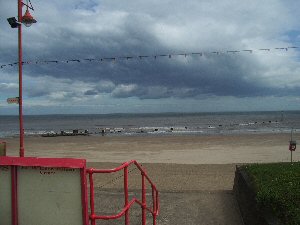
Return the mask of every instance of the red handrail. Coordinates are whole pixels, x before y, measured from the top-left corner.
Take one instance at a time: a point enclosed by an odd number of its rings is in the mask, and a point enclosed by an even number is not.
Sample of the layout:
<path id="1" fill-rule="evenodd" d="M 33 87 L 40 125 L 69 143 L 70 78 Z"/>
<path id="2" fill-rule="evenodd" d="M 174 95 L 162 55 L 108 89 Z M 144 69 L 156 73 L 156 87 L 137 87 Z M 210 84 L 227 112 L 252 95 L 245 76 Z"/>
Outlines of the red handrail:
<path id="1" fill-rule="evenodd" d="M 125 225 L 129 225 L 129 216 L 128 211 L 135 202 L 140 205 L 142 209 L 142 225 L 146 225 L 146 211 L 151 212 L 153 219 L 153 225 L 156 225 L 156 217 L 158 216 L 159 208 L 159 202 L 158 191 L 154 183 L 150 179 L 145 170 L 134 160 L 124 163 L 120 166 L 116 168 L 110 169 L 97 169 L 91 168 L 86 170 L 89 175 L 90 189 L 90 205 L 91 213 L 89 217 L 92 225 L 95 225 L 97 219 L 108 220 L 113 219 L 117 219 L 121 217 L 125 214 Z M 103 216 L 95 214 L 95 210 L 94 203 L 95 202 L 94 195 L 94 190 L 93 173 L 112 173 L 120 171 L 120 170 L 124 169 L 124 187 L 125 203 L 124 207 L 121 212 L 115 215 L 108 215 Z M 134 197 L 129 203 L 128 196 L 128 167 L 133 164 L 140 170 L 142 177 L 142 201 L 141 201 Z M 146 198 L 146 188 L 145 179 L 151 184 L 153 208 L 151 209 L 147 207 Z"/>

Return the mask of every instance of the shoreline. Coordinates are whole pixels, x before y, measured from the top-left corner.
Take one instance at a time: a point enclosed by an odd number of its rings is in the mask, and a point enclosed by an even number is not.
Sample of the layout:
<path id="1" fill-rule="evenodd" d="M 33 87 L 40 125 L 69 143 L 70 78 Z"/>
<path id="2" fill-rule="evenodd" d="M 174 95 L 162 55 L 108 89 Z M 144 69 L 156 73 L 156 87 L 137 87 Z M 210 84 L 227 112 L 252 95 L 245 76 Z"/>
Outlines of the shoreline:
<path id="1" fill-rule="evenodd" d="M 290 161 L 290 152 L 288 149 L 288 145 L 290 138 L 290 134 L 286 133 L 266 134 L 256 134 L 212 135 L 173 135 L 119 136 L 79 136 L 57 137 L 25 137 L 25 156 L 40 157 L 84 158 L 89 162 L 113 162 L 120 163 L 134 159 L 142 163 L 159 163 L 192 164 L 228 164 L 251 163 L 276 162 L 286 162 Z M 18 137 L 3 139 L 2 140 L 7 142 L 7 155 L 18 155 L 18 148 L 19 141 Z M 300 161 L 300 153 L 297 149 L 293 154 L 294 161 Z M 296 141 L 299 136 L 296 132 L 294 138 Z"/>
<path id="2" fill-rule="evenodd" d="M 43 135 L 47 133 L 23 134 L 25 138 L 40 138 L 38 137 L 48 138 L 71 137 L 71 136 L 76 137 L 80 136 L 99 137 L 113 137 L 111 138 L 118 137 L 137 137 L 135 138 L 144 137 L 187 137 L 191 136 L 195 137 L 220 136 L 236 136 L 259 135 L 291 135 L 291 129 L 283 129 L 283 127 L 280 131 L 276 130 L 272 131 L 268 130 L 269 131 L 251 130 L 235 130 L 223 132 L 211 132 L 211 133 L 200 131 L 188 131 L 184 132 L 170 131 L 165 131 L 143 132 L 130 133 L 122 132 L 109 132 L 102 134 L 101 132 L 95 133 L 82 133 L 78 134 L 66 133 L 67 135 L 60 135 L 60 133 L 54 133 L 55 135 L 51 136 L 51 135 L 47 136 Z M 0 140 L 9 139 L 19 139 L 19 134 L 14 135 L 0 136 Z M 300 129 L 296 128 L 293 128 L 293 131 L 296 133 L 300 132 Z"/>
<path id="3" fill-rule="evenodd" d="M 59 132 L 51 131 L 37 131 L 35 132 L 26 130 L 24 136 L 27 137 L 41 137 L 39 136 L 48 137 L 73 136 L 104 136 L 119 137 L 123 136 L 127 137 L 152 136 L 210 136 L 227 135 L 268 134 L 290 134 L 292 128 L 294 132 L 300 132 L 300 128 L 280 127 L 266 127 L 263 129 L 252 128 L 246 129 L 234 129 L 236 128 L 229 129 L 227 128 L 225 129 L 221 126 L 214 125 L 214 126 L 209 125 L 208 127 L 178 127 L 174 126 L 166 127 L 157 127 L 131 128 L 128 130 L 122 127 L 116 128 L 117 127 L 107 128 L 100 128 L 96 131 L 92 131 L 81 129 L 69 129 L 63 130 L 62 128 Z M 19 138 L 19 130 L 17 133 L 2 135 L 0 131 L 0 139 L 7 138 Z"/>

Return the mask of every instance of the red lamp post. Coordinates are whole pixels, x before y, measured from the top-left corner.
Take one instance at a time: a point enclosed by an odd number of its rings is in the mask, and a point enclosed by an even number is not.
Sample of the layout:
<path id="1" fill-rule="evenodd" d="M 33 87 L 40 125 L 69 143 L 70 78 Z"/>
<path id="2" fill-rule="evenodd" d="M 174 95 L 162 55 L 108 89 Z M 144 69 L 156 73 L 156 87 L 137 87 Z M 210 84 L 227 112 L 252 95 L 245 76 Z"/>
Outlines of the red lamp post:
<path id="1" fill-rule="evenodd" d="M 30 5 L 28 4 L 28 0 L 27 0 L 26 5 L 22 0 L 18 0 L 18 19 L 17 21 L 14 17 L 7 19 L 10 24 L 12 28 L 18 28 L 18 54 L 19 76 L 19 122 L 20 144 L 20 148 L 19 153 L 20 157 L 24 157 L 25 153 L 24 142 L 24 137 L 23 116 L 23 102 L 22 87 L 23 89 L 22 80 L 22 63 L 23 65 L 22 56 L 22 23 L 26 26 L 28 27 L 33 24 L 37 22 L 31 15 L 29 11 L 29 8 L 33 10 L 32 4 L 31 4 L 30 0 L 29 1 Z M 23 5 L 27 7 L 25 14 L 22 17 L 22 9 Z"/>

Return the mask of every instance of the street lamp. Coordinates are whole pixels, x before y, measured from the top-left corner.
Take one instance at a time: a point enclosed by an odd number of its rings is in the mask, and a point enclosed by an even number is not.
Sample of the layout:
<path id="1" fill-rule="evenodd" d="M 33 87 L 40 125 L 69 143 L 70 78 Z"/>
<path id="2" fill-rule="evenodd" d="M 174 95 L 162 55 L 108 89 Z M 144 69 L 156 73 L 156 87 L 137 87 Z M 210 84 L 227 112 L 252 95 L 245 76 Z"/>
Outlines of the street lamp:
<path id="1" fill-rule="evenodd" d="M 20 141 L 20 149 L 19 151 L 20 157 L 24 157 L 25 150 L 24 147 L 24 137 L 23 118 L 23 110 L 22 106 L 23 101 L 22 96 L 22 63 L 23 65 L 22 58 L 22 23 L 27 27 L 31 26 L 32 24 L 37 22 L 31 15 L 29 11 L 29 9 L 34 10 L 30 1 L 31 0 L 27 0 L 25 4 L 22 0 L 18 0 L 18 19 L 17 21 L 15 17 L 12 17 L 7 19 L 12 28 L 18 28 L 18 54 L 19 58 L 18 62 L 19 68 L 19 98 L 18 96 L 19 102 L 19 119 Z M 23 5 L 27 7 L 24 16 L 22 16 L 22 9 Z"/>

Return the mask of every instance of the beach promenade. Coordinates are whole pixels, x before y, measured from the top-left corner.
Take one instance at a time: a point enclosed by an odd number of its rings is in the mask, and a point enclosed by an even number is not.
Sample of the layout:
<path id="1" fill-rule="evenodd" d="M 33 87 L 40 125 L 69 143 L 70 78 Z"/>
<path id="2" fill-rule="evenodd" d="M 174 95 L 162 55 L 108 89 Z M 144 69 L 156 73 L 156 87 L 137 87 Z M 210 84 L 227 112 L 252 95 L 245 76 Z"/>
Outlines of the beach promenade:
<path id="1" fill-rule="evenodd" d="M 289 134 L 249 134 L 247 135 L 219 136 L 163 136 L 117 137 L 97 136 L 75 137 L 57 137 L 53 138 L 33 137 L 26 138 L 26 156 L 53 157 L 65 157 L 86 158 L 88 162 L 88 167 L 101 168 L 112 168 L 117 166 L 122 162 L 135 159 L 143 165 L 160 191 L 161 204 L 160 215 L 158 219 L 158 225 L 201 224 L 207 224 L 211 225 L 218 224 L 242 225 L 243 223 L 232 190 L 236 164 L 272 162 L 287 162 L 291 159 L 288 149 Z M 123 203 L 123 199 L 121 191 L 122 181 L 119 173 L 111 176 L 103 175 L 97 175 L 95 181 L 98 213 L 115 213 Z M 136 190 L 140 189 L 139 172 L 130 169 L 130 185 L 131 195 L 136 194 Z M 8 155 L 18 155 L 18 138 L 8 138 Z M 140 224 L 140 210 L 137 206 L 130 212 L 132 224 Z M 295 150 L 293 160 L 300 161 L 299 151 Z M 105 221 L 97 224 L 123 224 L 119 221 L 111 223 Z"/>

